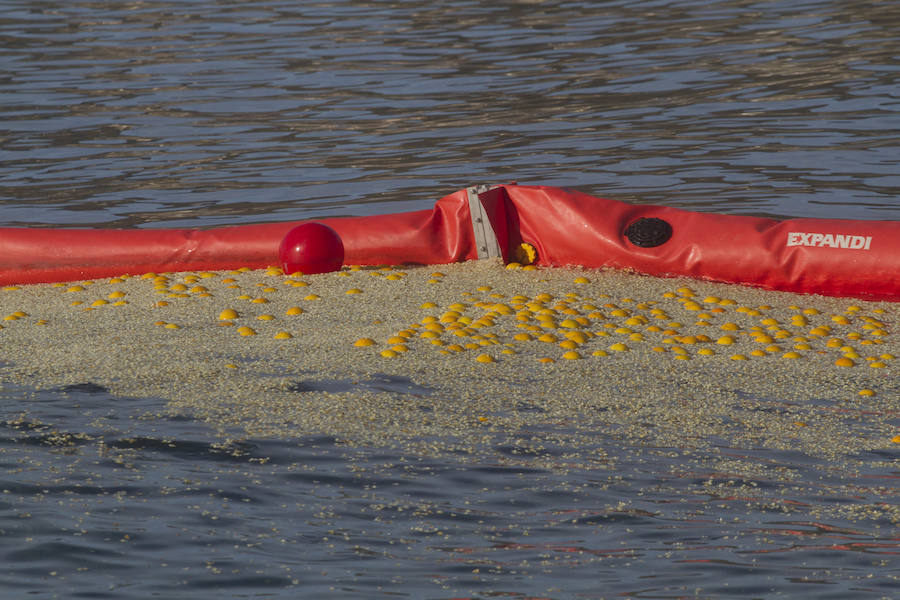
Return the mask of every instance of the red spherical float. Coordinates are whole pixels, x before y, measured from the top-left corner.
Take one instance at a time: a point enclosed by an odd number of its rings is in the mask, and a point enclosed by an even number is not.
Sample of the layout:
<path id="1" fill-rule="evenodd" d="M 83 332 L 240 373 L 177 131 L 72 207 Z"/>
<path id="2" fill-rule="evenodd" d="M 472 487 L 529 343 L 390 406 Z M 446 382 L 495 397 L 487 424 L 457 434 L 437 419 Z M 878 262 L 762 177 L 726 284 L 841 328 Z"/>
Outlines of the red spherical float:
<path id="1" fill-rule="evenodd" d="M 344 254 L 344 248 L 340 236 L 331 228 L 321 223 L 309 222 L 297 226 L 288 231 L 282 240 L 279 249 L 279 257 L 284 273 L 289 275 L 298 272 L 305 274 L 312 274 L 330 272 L 339 270 L 343 264 Z"/>

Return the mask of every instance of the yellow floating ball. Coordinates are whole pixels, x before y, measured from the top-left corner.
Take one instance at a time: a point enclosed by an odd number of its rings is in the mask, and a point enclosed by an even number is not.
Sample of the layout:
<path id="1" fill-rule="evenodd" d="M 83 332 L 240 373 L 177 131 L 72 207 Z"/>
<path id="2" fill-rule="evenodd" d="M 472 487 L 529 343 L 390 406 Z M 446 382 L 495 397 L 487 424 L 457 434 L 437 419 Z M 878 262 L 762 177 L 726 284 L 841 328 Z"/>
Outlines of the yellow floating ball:
<path id="1" fill-rule="evenodd" d="M 856 363 L 851 359 L 846 357 L 842 357 L 837 359 L 834 363 L 836 366 L 843 367 L 850 367 L 855 366 Z"/>
<path id="2" fill-rule="evenodd" d="M 230 320 L 234 319 L 238 317 L 238 313 L 233 309 L 227 308 L 222 311 L 219 315 L 219 320 Z"/>
<path id="3" fill-rule="evenodd" d="M 586 342 L 590 334 L 585 333 L 580 331 L 572 331 L 564 333 L 566 338 L 580 344 L 582 344 Z"/>
<path id="4" fill-rule="evenodd" d="M 615 343 L 610 346 L 609 349 L 615 351 L 620 352 L 624 352 L 629 351 L 629 347 L 623 343 Z"/>
<path id="5" fill-rule="evenodd" d="M 255 330 L 247 326 L 242 326 L 237 329 L 238 333 L 242 336 L 252 336 L 257 334 Z"/>
<path id="6" fill-rule="evenodd" d="M 380 352 L 381 357 L 390 358 L 398 356 L 398 354 L 396 351 L 389 349 L 385 349 Z"/>
<path id="7" fill-rule="evenodd" d="M 494 358 L 490 355 L 488 354 L 480 354 L 476 357 L 476 361 L 482 363 L 491 363 L 496 362 Z"/>
<path id="8" fill-rule="evenodd" d="M 303 313 L 303 310 L 299 307 L 295 306 L 287 309 L 285 314 L 288 315 L 292 316 L 299 315 Z"/>
<path id="9" fill-rule="evenodd" d="M 281 331 L 274 335 L 274 339 L 289 339 L 293 337 L 289 332 Z"/>

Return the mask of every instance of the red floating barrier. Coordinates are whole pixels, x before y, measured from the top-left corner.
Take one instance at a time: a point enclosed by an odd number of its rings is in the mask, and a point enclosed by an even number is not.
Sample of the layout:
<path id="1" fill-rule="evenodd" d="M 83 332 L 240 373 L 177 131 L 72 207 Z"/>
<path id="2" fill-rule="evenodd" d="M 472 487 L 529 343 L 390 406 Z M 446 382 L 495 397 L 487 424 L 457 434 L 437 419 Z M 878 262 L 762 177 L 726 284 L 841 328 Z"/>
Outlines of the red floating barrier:
<path id="1" fill-rule="evenodd" d="M 440 199 L 431 210 L 362 217 L 316 219 L 337 233 L 344 245 L 344 264 L 438 264 L 493 257 L 511 261 L 522 243 L 535 248 L 537 265 L 627 269 L 655 276 L 678 276 L 751 285 L 774 290 L 900 301 L 900 222 L 817 219 L 773 219 L 694 212 L 670 207 L 629 204 L 553 187 L 502 185 L 467 188 Z M 0 284 L 65 281 L 150 272 L 259 268 L 279 264 L 279 245 L 287 232 L 305 221 L 204 229 L 108 230 L 0 228 Z"/>

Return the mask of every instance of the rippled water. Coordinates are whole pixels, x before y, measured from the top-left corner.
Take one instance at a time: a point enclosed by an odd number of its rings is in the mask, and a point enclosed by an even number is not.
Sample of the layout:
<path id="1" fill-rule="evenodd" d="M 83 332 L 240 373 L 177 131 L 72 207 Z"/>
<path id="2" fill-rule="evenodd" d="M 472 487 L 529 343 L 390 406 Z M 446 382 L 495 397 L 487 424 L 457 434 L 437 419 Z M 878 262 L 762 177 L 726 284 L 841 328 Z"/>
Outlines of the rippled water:
<path id="1" fill-rule="evenodd" d="M 474 182 L 508 181 L 576 187 L 596 195 L 727 212 L 882 219 L 900 218 L 898 62 L 900 11 L 894 2 L 491 2 L 418 3 L 410 2 L 5 2 L 0 21 L 2 45 L 0 198 L 4 223 L 33 225 L 194 226 L 427 208 L 439 197 Z"/>
<path id="2" fill-rule="evenodd" d="M 2 396 L 3 425 L 0 446 L 4 472 L 0 502 L 5 571 L 0 577 L 0 588 L 10 597 L 173 598 L 315 597 L 512 598 L 891 598 L 900 576 L 900 541 L 896 519 L 877 505 L 897 503 L 896 453 L 872 452 L 838 465 L 790 451 L 670 448 L 634 444 L 609 431 L 597 431 L 596 448 L 572 448 L 556 440 L 565 428 L 516 433 L 542 439 L 542 449 L 524 455 L 500 433 L 476 455 L 444 456 L 342 446 L 328 437 L 224 442 L 191 419 L 147 420 L 140 417 L 160 408 L 159 401 L 115 398 L 97 386 L 85 385 L 34 395 Z"/>
<path id="3" fill-rule="evenodd" d="M 34 226 L 203 226 L 420 209 L 470 183 L 508 181 L 576 187 L 595 195 L 729 213 L 900 220 L 900 8 L 894 1 L 558 2 L 99 2 L 2 1 L 0 23 L 0 224 Z M 595 468 L 567 464 L 565 446 L 546 450 L 553 467 L 509 466 L 510 448 L 499 441 L 478 457 L 411 456 L 386 449 L 351 449 L 327 439 L 226 442 L 191 419 L 142 420 L 160 401 L 116 398 L 89 386 L 51 392 L 2 390 L 0 528 L 1 590 L 16 597 L 413 597 L 699 597 L 880 598 L 894 595 L 900 575 L 900 533 L 891 513 L 860 514 L 853 507 L 897 504 L 897 453 L 857 456 L 841 469 L 813 457 L 720 448 L 705 452 L 630 444 L 598 431 Z"/>

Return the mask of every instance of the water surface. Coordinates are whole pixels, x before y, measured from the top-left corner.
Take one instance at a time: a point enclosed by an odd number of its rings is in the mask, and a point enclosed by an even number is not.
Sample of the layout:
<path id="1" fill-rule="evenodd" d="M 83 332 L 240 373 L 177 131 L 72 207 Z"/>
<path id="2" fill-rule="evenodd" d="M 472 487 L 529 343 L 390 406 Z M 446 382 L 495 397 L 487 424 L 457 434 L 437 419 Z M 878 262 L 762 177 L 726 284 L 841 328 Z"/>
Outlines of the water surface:
<path id="1" fill-rule="evenodd" d="M 596 195 L 720 212 L 894 220 L 900 216 L 898 63 L 900 15 L 891 2 L 818 2 L 572 2 L 548 4 L 528 1 L 431 3 L 159 2 L 6 2 L 1 22 L 3 76 L 0 85 L 0 198 L 3 223 L 36 226 L 199 226 L 428 208 L 441 196 L 472 183 L 513 181 L 574 187 Z"/>

